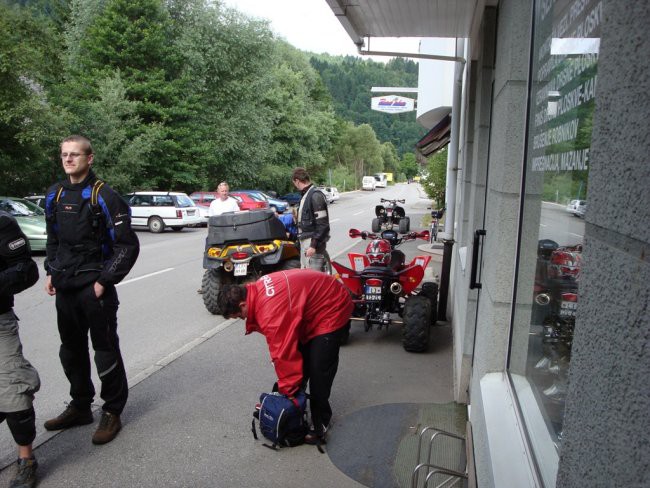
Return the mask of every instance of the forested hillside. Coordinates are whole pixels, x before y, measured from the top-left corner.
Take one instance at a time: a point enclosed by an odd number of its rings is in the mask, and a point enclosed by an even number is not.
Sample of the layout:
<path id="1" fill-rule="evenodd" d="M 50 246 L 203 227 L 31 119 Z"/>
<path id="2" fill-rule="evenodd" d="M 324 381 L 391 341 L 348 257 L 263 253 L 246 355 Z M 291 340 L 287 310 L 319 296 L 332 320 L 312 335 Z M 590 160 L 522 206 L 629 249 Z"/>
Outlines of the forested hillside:
<path id="1" fill-rule="evenodd" d="M 79 132 L 93 140 L 96 173 L 121 192 L 150 189 L 190 191 L 215 188 L 219 181 L 228 180 L 232 186 L 256 187 L 284 192 L 290 189 L 291 168 L 304 165 L 317 180 L 348 188 L 358 186 L 363 175 L 379 171 L 407 174 L 415 171 L 410 158 L 405 166 L 396 149 L 412 151 L 415 130 L 413 115 L 391 116 L 369 112 L 369 87 L 373 84 L 415 84 L 416 64 L 397 60 L 387 64 L 334 58 L 309 61 L 309 56 L 275 37 L 267 24 L 223 7 L 219 0 L 0 0 L 0 194 L 24 195 L 30 192 L 41 192 L 62 175 L 58 144 L 64 136 Z"/>
<path id="2" fill-rule="evenodd" d="M 386 64 L 350 56 L 311 55 L 310 63 L 319 72 L 333 99 L 335 111 L 337 115 L 356 124 L 369 124 L 382 142 L 390 142 L 396 147 L 400 157 L 409 152 L 413 152 L 415 143 L 427 132 L 415 122 L 415 112 L 393 115 L 370 110 L 371 98 L 382 94 L 371 94 L 370 89 L 374 86 L 407 87 L 417 87 L 418 77 L 418 63 L 400 58 L 391 59 Z M 411 97 L 410 93 L 402 96 Z"/>

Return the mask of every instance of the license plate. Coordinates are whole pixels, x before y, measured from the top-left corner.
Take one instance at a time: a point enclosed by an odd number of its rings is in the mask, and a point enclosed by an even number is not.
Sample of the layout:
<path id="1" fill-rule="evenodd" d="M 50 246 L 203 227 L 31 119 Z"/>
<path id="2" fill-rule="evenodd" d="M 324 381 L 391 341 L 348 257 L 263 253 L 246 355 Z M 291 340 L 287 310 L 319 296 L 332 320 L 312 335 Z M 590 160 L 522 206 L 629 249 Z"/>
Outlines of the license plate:
<path id="1" fill-rule="evenodd" d="M 193 216 L 195 214 L 195 210 L 188 210 L 187 213 L 189 216 Z"/>
<path id="2" fill-rule="evenodd" d="M 577 303 L 575 302 L 562 301 L 560 305 L 560 316 L 563 317 L 573 317 L 576 315 Z"/>
<path id="3" fill-rule="evenodd" d="M 247 273 L 247 269 L 248 263 L 235 263 L 234 268 L 234 276 L 245 276 Z"/>
<path id="4" fill-rule="evenodd" d="M 366 286 L 364 296 L 365 294 L 365 299 L 368 301 L 381 301 L 381 293 L 382 287 L 380 286 Z"/>

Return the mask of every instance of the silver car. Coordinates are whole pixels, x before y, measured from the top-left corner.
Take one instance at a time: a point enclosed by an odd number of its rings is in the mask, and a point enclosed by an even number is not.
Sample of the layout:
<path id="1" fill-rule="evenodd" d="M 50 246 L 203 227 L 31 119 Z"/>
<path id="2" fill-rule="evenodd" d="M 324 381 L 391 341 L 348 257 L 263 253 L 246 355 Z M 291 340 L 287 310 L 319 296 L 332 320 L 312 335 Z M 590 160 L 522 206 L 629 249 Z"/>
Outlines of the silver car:
<path id="1" fill-rule="evenodd" d="M 31 250 L 40 252 L 45 251 L 47 238 L 46 231 L 45 215 L 44 210 L 35 204 L 22 198 L 10 197 L 0 197 L 0 208 L 15 217 L 22 231 L 26 236 L 29 242 Z"/>

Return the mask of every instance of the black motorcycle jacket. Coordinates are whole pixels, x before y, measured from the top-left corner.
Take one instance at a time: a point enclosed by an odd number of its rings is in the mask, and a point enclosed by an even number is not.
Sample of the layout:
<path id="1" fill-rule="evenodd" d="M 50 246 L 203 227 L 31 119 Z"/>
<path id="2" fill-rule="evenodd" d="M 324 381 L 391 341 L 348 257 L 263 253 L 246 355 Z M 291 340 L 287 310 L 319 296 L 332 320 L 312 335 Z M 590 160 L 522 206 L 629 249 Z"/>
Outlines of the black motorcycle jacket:
<path id="1" fill-rule="evenodd" d="M 14 302 L 14 295 L 32 286 L 38 279 L 38 269 L 36 263 L 32 260 L 28 241 L 15 220 L 8 212 L 0 211 L 0 314 L 6 313 L 12 309 Z"/>
<path id="2" fill-rule="evenodd" d="M 113 190 L 100 181 L 95 188 L 97 179 L 92 170 L 84 181 L 74 185 L 67 179 L 50 187 L 47 192 L 45 209 L 46 213 L 47 235 L 45 270 L 52 278 L 52 285 L 58 289 L 77 289 L 98 281 L 103 286 L 115 285 L 125 277 L 135 263 L 139 253 L 139 242 L 137 236 L 131 227 L 130 209 L 124 200 Z M 95 206 L 91 198 L 93 188 L 98 189 Z"/>
<path id="3" fill-rule="evenodd" d="M 328 241 L 330 228 L 328 211 L 326 197 L 315 186 L 311 185 L 302 190 L 302 198 L 300 203 L 297 227 L 299 228 L 298 237 L 301 240 L 311 238 L 311 242 L 310 247 L 317 248 Z"/>

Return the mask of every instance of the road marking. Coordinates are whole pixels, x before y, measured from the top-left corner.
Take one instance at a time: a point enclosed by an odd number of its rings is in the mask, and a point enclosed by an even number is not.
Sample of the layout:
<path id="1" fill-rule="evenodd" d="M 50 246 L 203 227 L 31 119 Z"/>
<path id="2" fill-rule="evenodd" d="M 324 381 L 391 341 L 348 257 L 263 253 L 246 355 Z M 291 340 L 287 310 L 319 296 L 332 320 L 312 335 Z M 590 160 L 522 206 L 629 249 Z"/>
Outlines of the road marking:
<path id="1" fill-rule="evenodd" d="M 331 256 L 331 259 L 335 259 L 337 258 L 348 251 L 350 249 L 359 243 L 356 241 L 354 242 L 333 256 Z"/>
<path id="2" fill-rule="evenodd" d="M 540 227 L 546 227 L 548 226 L 544 224 L 540 224 Z"/>
<path id="3" fill-rule="evenodd" d="M 118 283 L 116 286 L 120 286 L 126 284 L 134 282 L 150 277 L 170 271 L 174 269 L 175 268 L 168 268 L 155 272 L 151 273 L 138 277 Z"/>
<path id="4" fill-rule="evenodd" d="M 329 221 L 330 223 L 335 222 L 341 220 L 337 218 L 338 219 L 333 219 Z"/>
<path id="5" fill-rule="evenodd" d="M 359 211 L 361 212 L 354 213 L 353 216 L 359 215 L 365 212 L 363 211 Z"/>
<path id="6" fill-rule="evenodd" d="M 573 235 L 579 237 L 583 237 L 583 235 L 574 233 L 570 233 L 568 234 Z"/>

